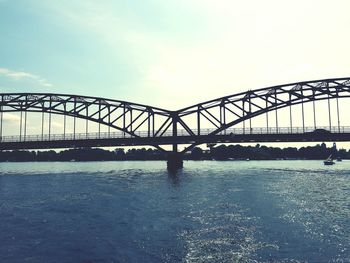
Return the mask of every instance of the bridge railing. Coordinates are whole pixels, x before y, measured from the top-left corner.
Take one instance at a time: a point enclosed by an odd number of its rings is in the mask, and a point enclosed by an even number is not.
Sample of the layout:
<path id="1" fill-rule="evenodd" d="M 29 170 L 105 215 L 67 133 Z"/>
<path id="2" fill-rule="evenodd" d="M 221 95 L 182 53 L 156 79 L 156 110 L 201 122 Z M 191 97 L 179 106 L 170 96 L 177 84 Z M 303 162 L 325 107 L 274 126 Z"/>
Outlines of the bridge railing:
<path id="1" fill-rule="evenodd" d="M 4 136 L 0 137 L 0 142 L 20 142 L 51 141 L 74 140 L 83 140 L 108 139 L 135 138 L 132 135 L 121 132 L 97 132 L 93 133 L 77 133 L 55 134 L 31 135 L 21 136 L 17 135 L 11 136 Z M 231 128 L 220 132 L 216 135 L 228 135 L 232 136 L 236 135 L 253 134 L 288 134 L 319 133 L 350 133 L 350 126 L 335 126 L 329 127 L 317 127 L 316 129 L 313 127 L 270 127 L 244 128 Z M 136 133 L 135 135 L 143 138 L 154 137 L 146 131 L 141 131 Z M 215 129 L 200 129 L 200 135 L 207 135 L 215 132 Z M 177 137 L 189 136 L 189 133 L 183 129 L 177 131 Z M 172 137 L 172 131 L 163 133 L 162 137 Z M 193 130 L 194 134 L 198 134 L 198 130 Z"/>

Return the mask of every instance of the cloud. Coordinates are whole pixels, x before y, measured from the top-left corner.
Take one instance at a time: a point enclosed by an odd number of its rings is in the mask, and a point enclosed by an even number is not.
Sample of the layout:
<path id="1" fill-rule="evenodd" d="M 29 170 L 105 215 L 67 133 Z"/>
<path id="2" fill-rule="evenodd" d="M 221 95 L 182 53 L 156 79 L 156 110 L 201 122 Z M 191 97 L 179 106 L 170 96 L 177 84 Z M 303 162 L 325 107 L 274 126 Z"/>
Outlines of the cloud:
<path id="1" fill-rule="evenodd" d="M 3 121 L 9 123 L 18 123 L 20 121 L 20 117 L 18 115 L 9 113 L 4 113 L 3 117 Z"/>
<path id="2" fill-rule="evenodd" d="M 64 127 L 63 123 L 58 122 L 54 121 L 51 123 L 52 127 L 57 128 L 63 128 Z"/>
<path id="3" fill-rule="evenodd" d="M 5 68 L 0 68 L 0 75 L 2 75 L 11 79 L 16 80 L 33 80 L 35 81 L 42 86 L 47 87 L 51 87 L 54 86 L 45 79 L 46 78 L 41 77 L 41 76 L 26 72 L 20 71 L 16 71 Z"/>

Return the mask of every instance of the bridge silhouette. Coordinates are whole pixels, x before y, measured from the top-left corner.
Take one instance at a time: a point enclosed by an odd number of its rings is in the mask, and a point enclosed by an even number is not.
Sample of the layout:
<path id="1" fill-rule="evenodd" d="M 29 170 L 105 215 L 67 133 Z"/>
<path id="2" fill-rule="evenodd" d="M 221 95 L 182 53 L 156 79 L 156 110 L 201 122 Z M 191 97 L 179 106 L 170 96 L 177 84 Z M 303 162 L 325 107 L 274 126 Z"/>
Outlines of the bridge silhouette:
<path id="1" fill-rule="evenodd" d="M 130 102 L 94 97 L 62 94 L 42 93 L 6 93 L 0 94 L 0 150 L 68 148 L 83 147 L 132 146 L 150 145 L 168 153 L 168 168 L 175 168 L 182 167 L 182 155 L 196 146 L 205 143 L 275 142 L 346 141 L 350 141 L 350 126 L 341 126 L 340 109 L 341 99 L 350 98 L 350 78 L 338 78 L 292 83 L 248 91 L 204 102 L 174 111 Z M 19 112 L 19 133 L 9 135 L 5 128 L 4 114 Z M 52 125 L 52 115 L 61 115 L 60 125 L 62 132 L 58 132 Z M 322 121 L 327 120 L 327 125 L 319 125 L 320 119 L 315 116 L 319 109 L 323 110 Z M 41 129 L 41 133 L 33 134 L 28 133 L 29 125 L 34 125 L 36 130 Z M 39 117 L 38 121 L 29 120 L 28 113 L 36 113 Z M 77 119 L 84 120 L 84 132 L 77 131 L 82 125 L 77 125 Z M 89 131 L 89 123 L 96 123 L 97 131 L 93 132 Z M 296 119 L 293 113 L 298 105 L 300 114 Z M 252 120 L 260 118 L 259 126 L 252 125 Z M 172 145 L 172 151 L 166 151 L 163 145 Z M 181 144 L 187 145 L 181 152 L 177 147 Z M 321 107 L 315 104 L 322 101 L 327 103 Z M 306 120 L 311 121 L 312 125 L 306 125 Z M 335 106 L 331 107 L 331 101 L 335 101 Z M 102 131 L 102 127 L 106 127 L 107 131 Z M 72 120 L 69 126 L 68 119 Z"/>

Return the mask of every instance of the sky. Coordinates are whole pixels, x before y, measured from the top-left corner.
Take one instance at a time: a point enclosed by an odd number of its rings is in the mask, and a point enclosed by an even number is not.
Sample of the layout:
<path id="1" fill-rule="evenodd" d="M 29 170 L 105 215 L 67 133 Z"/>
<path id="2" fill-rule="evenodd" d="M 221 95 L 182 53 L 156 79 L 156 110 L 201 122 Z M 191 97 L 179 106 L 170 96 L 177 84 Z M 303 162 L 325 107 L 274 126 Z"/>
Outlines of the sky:
<path id="1" fill-rule="evenodd" d="M 350 0 L 245 0 L 145 0 L 141 1 L 103 0 L 98 1 L 78 0 L 0 0 L 0 92 L 45 92 L 87 95 L 123 100 L 175 110 L 200 102 L 248 90 L 299 81 L 350 76 L 350 37 L 349 33 L 350 19 Z"/>
<path id="2" fill-rule="evenodd" d="M 141 103 L 171 109 L 177 109 L 206 100 L 247 90 L 298 81 L 350 76 L 350 64 L 350 38 L 348 31 L 350 24 L 350 2 L 346 0 L 292 0 L 241 1 L 229 0 L 151 0 L 137 1 L 105 0 L 97 1 L 45 0 L 0 0 L 0 92 L 46 92 L 69 93 L 98 96 Z"/>

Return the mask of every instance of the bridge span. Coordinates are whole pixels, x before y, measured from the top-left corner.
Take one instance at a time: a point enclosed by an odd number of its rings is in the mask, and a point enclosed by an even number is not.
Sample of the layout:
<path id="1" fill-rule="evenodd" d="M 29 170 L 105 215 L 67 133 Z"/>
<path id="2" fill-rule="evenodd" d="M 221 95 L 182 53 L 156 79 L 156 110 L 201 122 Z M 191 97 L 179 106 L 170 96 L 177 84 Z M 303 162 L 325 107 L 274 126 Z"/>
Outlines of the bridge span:
<path id="1" fill-rule="evenodd" d="M 174 111 L 140 104 L 103 98 L 63 94 L 33 93 L 0 93 L 0 150 L 90 147 L 151 145 L 165 152 L 164 145 L 172 145 L 172 151 L 168 151 L 168 167 L 182 167 L 182 154 L 199 144 L 208 143 L 276 142 L 350 141 L 350 127 L 344 126 L 349 108 L 341 114 L 341 108 L 346 108 L 345 99 L 350 98 L 350 78 L 337 78 L 293 83 L 248 91 L 212 100 Z M 17 130 L 7 122 L 10 115 L 14 120 L 14 113 L 18 114 Z M 177 147 L 181 144 L 187 145 L 181 152 Z M 37 115 L 36 121 L 28 115 Z M 95 124 L 95 132 L 90 131 Z"/>
<path id="2" fill-rule="evenodd" d="M 350 141 L 350 127 L 339 127 L 333 126 L 330 131 L 327 127 L 318 128 L 315 131 L 313 127 L 297 127 L 290 129 L 289 127 L 271 128 L 257 128 L 250 130 L 237 129 L 235 128 L 226 130 L 217 134 L 213 134 L 211 129 L 202 130 L 201 135 L 189 136 L 185 130 L 180 130 L 177 137 L 173 137 L 171 133 L 166 133 L 161 137 L 152 138 L 147 136 L 147 132 L 139 132 L 137 138 L 118 132 L 91 133 L 61 134 L 42 135 L 12 136 L 5 136 L 1 138 L 0 150 L 41 149 L 68 148 L 97 147 L 113 147 L 159 145 L 186 144 L 188 145 L 208 143 L 212 144 L 223 143 L 235 143 L 288 142 L 323 142 Z"/>

